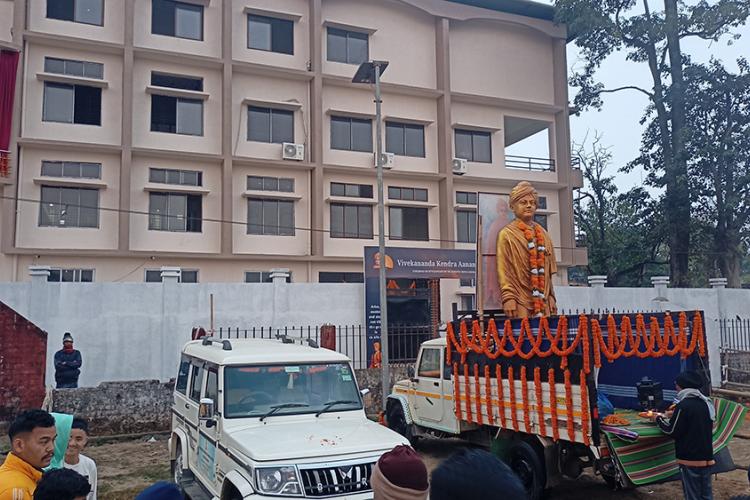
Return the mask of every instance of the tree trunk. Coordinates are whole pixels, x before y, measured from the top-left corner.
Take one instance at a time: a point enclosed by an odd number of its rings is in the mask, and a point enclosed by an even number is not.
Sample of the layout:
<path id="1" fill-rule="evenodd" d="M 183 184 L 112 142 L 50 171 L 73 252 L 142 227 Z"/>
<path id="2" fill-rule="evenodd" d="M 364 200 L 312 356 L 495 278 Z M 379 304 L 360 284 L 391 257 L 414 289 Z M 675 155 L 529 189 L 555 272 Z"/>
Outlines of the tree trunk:
<path id="1" fill-rule="evenodd" d="M 666 171 L 667 192 L 666 199 L 670 249 L 670 270 L 673 286 L 684 287 L 688 285 L 688 270 L 690 239 L 690 198 L 688 181 L 687 157 L 685 148 L 687 129 L 686 123 L 685 94 L 682 59 L 680 44 L 677 0 L 665 0 L 665 28 L 670 64 L 670 73 L 672 82 L 671 93 L 671 135 L 673 159 L 671 163 L 671 170 Z"/>

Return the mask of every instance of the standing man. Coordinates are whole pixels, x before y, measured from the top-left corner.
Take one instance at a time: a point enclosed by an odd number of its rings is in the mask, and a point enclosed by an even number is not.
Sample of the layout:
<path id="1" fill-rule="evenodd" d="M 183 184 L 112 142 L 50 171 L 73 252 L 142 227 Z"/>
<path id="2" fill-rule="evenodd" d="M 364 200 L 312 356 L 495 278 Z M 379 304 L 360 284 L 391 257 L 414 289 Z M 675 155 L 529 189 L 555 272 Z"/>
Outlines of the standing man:
<path id="1" fill-rule="evenodd" d="M 65 332 L 63 339 L 63 349 L 56 352 L 54 357 L 55 371 L 55 378 L 58 389 L 65 388 L 78 388 L 78 380 L 82 363 L 81 353 L 73 348 L 73 338 L 70 332 Z"/>
<path id="2" fill-rule="evenodd" d="M 521 181 L 512 189 L 509 200 L 510 207 L 514 213 L 515 219 L 504 227 L 498 234 L 496 245 L 497 271 L 503 309 L 508 318 L 518 318 L 553 315 L 557 313 L 556 300 L 552 284 L 552 276 L 557 270 L 553 244 L 546 230 L 534 221 L 538 200 L 538 193 L 528 181 Z"/>
<path id="3" fill-rule="evenodd" d="M 713 452 L 713 422 L 715 418 L 715 408 L 711 399 L 701 393 L 700 388 L 704 385 L 701 375 L 693 371 L 681 372 L 675 380 L 675 384 L 678 391 L 673 412 L 668 412 L 666 418 L 658 415 L 655 420 L 662 432 L 674 438 L 675 442 L 675 454 L 679 465 L 685 500 L 712 500 L 711 467 L 715 464 Z"/>
<path id="4" fill-rule="evenodd" d="M 55 420 L 49 413 L 43 410 L 36 409 L 23 412 L 13 421 L 8 430 L 10 441 L 11 450 L 0 469 L 0 500 L 31 500 L 38 482 L 42 476 L 42 469 L 50 464 L 54 453 L 54 444 L 56 436 Z"/>

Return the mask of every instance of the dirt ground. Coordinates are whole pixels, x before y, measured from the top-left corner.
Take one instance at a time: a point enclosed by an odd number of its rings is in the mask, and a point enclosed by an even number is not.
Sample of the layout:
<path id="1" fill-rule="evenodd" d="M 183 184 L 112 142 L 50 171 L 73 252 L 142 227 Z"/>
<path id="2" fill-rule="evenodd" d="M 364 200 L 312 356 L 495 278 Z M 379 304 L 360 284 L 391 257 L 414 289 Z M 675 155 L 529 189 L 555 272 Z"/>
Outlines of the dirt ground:
<path id="1" fill-rule="evenodd" d="M 99 471 L 99 499 L 104 500 L 132 500 L 137 493 L 153 482 L 170 478 L 166 437 L 156 436 L 153 441 L 148 438 L 122 442 L 92 445 L 87 452 L 97 463 Z M 682 498 L 681 484 L 677 482 L 642 487 L 628 491 L 611 491 L 600 478 L 588 474 L 574 481 L 567 481 L 549 490 L 547 494 L 547 500 L 613 500 L 678 499 Z M 447 440 L 427 439 L 419 443 L 418 450 L 431 471 L 443 460 L 468 444 L 459 440 Z M 737 470 L 730 473 L 718 475 L 713 482 L 715 500 L 726 500 L 735 495 L 750 494 L 746 470 Z M 746 467 L 750 464 L 750 440 L 735 438 L 730 445 L 731 452 L 736 464 Z M 741 432 L 750 434 L 750 422 L 746 422 Z"/>

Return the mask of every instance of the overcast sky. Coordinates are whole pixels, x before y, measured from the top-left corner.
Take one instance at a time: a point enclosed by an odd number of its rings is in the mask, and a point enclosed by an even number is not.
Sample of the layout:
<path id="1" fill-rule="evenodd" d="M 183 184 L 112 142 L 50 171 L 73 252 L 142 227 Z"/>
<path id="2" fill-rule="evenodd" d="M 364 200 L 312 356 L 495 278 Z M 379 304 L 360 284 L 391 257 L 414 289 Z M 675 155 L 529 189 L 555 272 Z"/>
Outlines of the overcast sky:
<path id="1" fill-rule="evenodd" d="M 595 130 L 602 134 L 603 144 L 611 146 L 613 155 L 612 174 L 616 174 L 616 170 L 637 156 L 643 127 L 638 123 L 647 104 L 647 97 L 636 91 L 625 91 L 604 95 L 604 105 L 600 111 L 588 111 L 577 117 L 570 117 L 571 133 L 573 142 L 581 142 L 586 136 L 593 137 Z M 750 28 L 747 24 L 737 31 L 743 36 L 731 45 L 727 45 L 727 39 L 711 43 L 696 39 L 683 40 L 682 49 L 696 62 L 707 62 L 712 56 L 723 61 L 727 67 L 736 70 L 736 60 L 740 55 L 750 56 Z M 653 84 L 646 63 L 635 63 L 626 61 L 624 53 L 612 54 L 599 70 L 598 77 L 609 89 L 625 85 L 638 85 L 651 91 Z M 641 184 L 645 174 L 639 170 L 626 174 L 617 174 L 618 186 L 622 191 Z M 582 65 L 575 42 L 568 43 L 568 58 L 569 74 Z M 570 101 L 575 96 L 575 89 L 570 88 Z M 652 8 L 660 4 L 663 10 L 663 4 L 657 0 Z M 544 0 L 544 3 L 552 4 L 553 0 Z"/>

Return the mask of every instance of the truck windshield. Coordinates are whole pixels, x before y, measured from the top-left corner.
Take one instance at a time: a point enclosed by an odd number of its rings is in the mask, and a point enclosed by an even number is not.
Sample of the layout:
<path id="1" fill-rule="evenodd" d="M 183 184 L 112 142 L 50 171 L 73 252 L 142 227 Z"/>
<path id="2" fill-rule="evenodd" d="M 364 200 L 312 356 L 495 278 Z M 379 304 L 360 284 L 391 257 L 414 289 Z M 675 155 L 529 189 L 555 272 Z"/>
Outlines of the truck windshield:
<path id="1" fill-rule="evenodd" d="M 345 363 L 332 363 L 330 364 L 317 364 L 234 366 L 226 367 L 224 371 L 224 412 L 226 418 L 261 417 L 279 405 L 285 405 L 274 411 L 273 416 L 309 413 L 315 414 L 322 410 L 332 401 L 348 401 L 348 404 L 338 404 L 327 412 L 358 410 L 362 408 L 362 402 L 350 366 Z M 293 407 L 286 403 L 297 403 Z"/>

